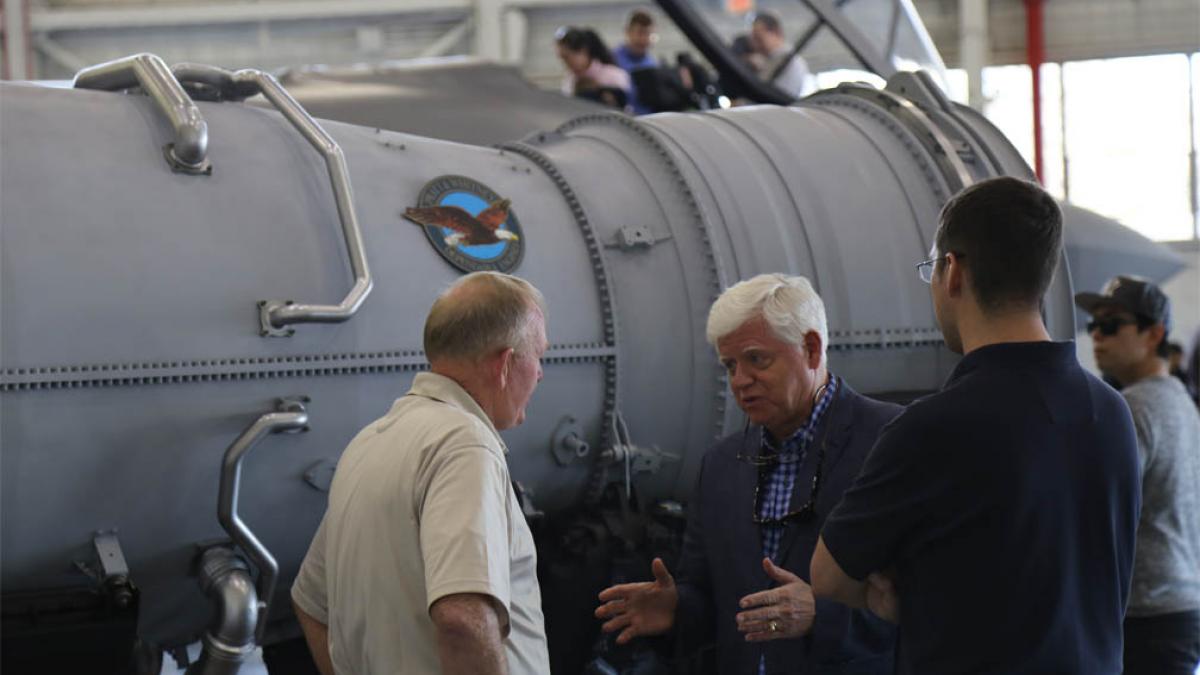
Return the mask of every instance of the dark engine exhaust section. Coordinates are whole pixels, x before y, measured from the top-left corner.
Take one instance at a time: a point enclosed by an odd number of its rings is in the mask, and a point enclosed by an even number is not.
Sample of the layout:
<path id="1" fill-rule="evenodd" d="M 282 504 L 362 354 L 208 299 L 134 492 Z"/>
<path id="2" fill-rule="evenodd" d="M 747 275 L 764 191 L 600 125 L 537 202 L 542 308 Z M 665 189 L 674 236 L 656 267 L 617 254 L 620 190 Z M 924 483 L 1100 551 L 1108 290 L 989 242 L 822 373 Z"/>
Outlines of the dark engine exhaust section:
<path id="1" fill-rule="evenodd" d="M 33 591 L 5 593 L 2 602 L 3 612 L 0 627 L 0 670 L 7 674 L 62 672 L 85 672 L 102 674 L 139 675 L 157 671 L 161 666 L 157 650 L 142 650 L 137 638 L 137 630 L 140 593 L 129 577 L 129 571 L 114 532 L 98 533 L 93 541 L 97 561 L 76 561 L 76 568 L 94 580 L 90 585 Z"/>

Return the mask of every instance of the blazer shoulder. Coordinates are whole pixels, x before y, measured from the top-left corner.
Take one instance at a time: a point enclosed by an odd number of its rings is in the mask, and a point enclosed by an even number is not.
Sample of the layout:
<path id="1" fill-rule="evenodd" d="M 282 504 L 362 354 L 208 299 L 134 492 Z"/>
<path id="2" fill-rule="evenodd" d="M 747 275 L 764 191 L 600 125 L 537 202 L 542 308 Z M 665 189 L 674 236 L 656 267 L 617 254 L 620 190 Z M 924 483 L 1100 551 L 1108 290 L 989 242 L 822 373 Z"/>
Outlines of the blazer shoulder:
<path id="1" fill-rule="evenodd" d="M 857 426 L 879 429 L 888 424 L 906 410 L 903 406 L 893 403 L 877 400 L 858 393 L 847 386 L 844 394 L 851 404 L 852 416 L 852 422 Z"/>
<path id="2" fill-rule="evenodd" d="M 739 452 L 743 450 L 742 446 L 748 442 L 749 435 L 743 429 L 718 439 L 706 452 L 704 459 L 706 464 L 711 465 L 728 461 L 735 461 Z"/>

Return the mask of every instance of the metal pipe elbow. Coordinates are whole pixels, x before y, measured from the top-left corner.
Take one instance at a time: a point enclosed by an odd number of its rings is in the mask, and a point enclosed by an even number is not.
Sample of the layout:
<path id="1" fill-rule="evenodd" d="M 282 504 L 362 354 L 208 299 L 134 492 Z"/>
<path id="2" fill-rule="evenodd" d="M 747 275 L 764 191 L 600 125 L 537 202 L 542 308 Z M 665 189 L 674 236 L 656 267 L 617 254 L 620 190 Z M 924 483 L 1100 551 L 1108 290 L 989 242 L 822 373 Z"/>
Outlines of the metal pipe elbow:
<path id="1" fill-rule="evenodd" d="M 215 613 L 208 633 L 228 647 L 237 648 L 253 646 L 259 611 L 259 599 L 245 562 L 228 548 L 214 547 L 203 554 L 200 563 L 200 580 L 202 589 L 215 603 Z"/>
<path id="2" fill-rule="evenodd" d="M 254 644 L 259 612 L 259 603 L 255 587 L 246 570 L 231 570 L 222 580 L 218 581 L 214 590 L 214 597 L 217 607 L 215 619 L 215 630 L 211 631 L 214 637 L 229 646 L 242 647 Z"/>
<path id="3" fill-rule="evenodd" d="M 196 167 L 203 165 L 207 157 L 208 133 L 206 121 L 198 114 L 186 114 L 192 111 L 185 111 L 175 129 L 175 137 L 173 151 L 177 159 L 184 164 Z"/>

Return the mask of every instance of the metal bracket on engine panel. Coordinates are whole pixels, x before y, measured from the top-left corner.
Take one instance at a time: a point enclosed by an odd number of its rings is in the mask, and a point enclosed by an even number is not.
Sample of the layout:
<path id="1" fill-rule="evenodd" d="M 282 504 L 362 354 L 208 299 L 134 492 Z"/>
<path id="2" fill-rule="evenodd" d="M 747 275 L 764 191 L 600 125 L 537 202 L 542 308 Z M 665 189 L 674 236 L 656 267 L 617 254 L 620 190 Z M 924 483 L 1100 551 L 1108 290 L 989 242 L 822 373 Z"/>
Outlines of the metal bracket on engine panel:
<path id="1" fill-rule="evenodd" d="M 94 546 L 100 562 L 104 579 L 111 579 L 118 576 L 128 576 L 129 570 L 127 563 L 122 551 L 115 530 L 97 532 L 93 540 Z"/>
<path id="2" fill-rule="evenodd" d="M 618 248 L 623 250 L 648 249 L 661 242 L 670 239 L 670 235 L 656 236 L 650 228 L 645 226 L 623 226 L 617 232 L 612 243 L 605 244 L 606 248 Z"/>
<path id="3" fill-rule="evenodd" d="M 568 415 L 561 419 L 552 436 L 551 443 L 551 451 L 557 463 L 561 466 L 566 466 L 587 456 L 590 451 L 590 446 L 583 438 L 583 433 L 575 417 Z"/>
<path id="4" fill-rule="evenodd" d="M 523 514 L 527 521 L 531 522 L 540 520 L 545 517 L 545 513 L 536 507 L 532 500 L 532 492 L 525 488 L 521 482 L 517 481 L 512 481 L 512 486 Z"/>
<path id="5" fill-rule="evenodd" d="M 79 561 L 75 562 L 76 567 L 85 574 L 96 581 L 109 596 L 118 608 L 126 608 L 136 601 L 137 589 L 130 579 L 130 571 L 117 537 L 117 530 L 115 529 L 96 531 L 93 541 L 93 546 L 99 563 L 98 568 L 90 563 Z"/>
<path id="6" fill-rule="evenodd" d="M 314 463 L 305 471 L 304 476 L 305 482 L 317 491 L 329 493 L 333 478 L 336 471 L 336 462 L 328 459 L 323 459 Z"/>
<path id="7" fill-rule="evenodd" d="M 644 447 L 640 446 L 618 444 L 611 448 L 604 450 L 601 456 L 602 460 L 610 464 L 616 464 L 628 461 L 630 473 L 657 473 L 665 462 L 674 462 L 680 459 L 678 455 L 660 450 L 657 446 Z"/>

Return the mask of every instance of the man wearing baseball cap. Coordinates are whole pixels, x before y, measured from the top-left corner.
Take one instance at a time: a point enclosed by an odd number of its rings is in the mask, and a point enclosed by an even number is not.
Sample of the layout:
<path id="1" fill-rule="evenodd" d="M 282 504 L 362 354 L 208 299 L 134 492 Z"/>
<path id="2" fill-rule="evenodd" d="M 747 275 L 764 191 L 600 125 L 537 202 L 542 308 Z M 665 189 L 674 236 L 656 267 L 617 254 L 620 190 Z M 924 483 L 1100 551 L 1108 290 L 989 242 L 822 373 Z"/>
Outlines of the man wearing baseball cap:
<path id="1" fill-rule="evenodd" d="M 1167 360 L 1171 313 L 1169 300 L 1155 284 L 1137 277 L 1119 276 L 1108 282 L 1100 293 L 1080 293 L 1075 296 L 1076 305 L 1093 316 L 1086 327 L 1093 340 L 1096 363 L 1105 374 L 1119 382 L 1133 418 L 1138 440 L 1143 502 L 1138 528 L 1131 592 L 1124 627 L 1124 674 L 1193 675 L 1200 659 L 1200 417 L 1181 382 L 1169 375 Z"/>

